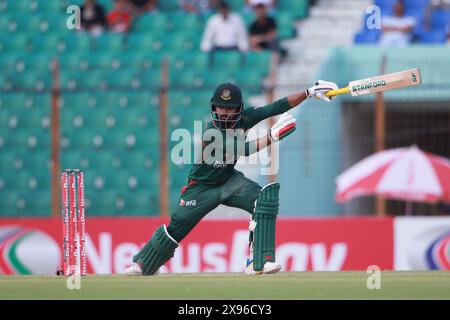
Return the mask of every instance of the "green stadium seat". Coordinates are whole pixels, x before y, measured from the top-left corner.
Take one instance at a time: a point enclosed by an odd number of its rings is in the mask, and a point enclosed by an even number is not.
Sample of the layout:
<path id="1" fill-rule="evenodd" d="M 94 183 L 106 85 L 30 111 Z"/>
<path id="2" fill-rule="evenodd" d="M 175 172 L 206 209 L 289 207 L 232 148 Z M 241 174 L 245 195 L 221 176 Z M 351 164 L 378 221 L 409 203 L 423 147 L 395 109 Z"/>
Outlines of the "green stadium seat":
<path id="1" fill-rule="evenodd" d="M 111 65 L 114 54 L 113 52 L 103 52 L 97 51 L 92 53 L 84 55 L 81 59 L 81 67 L 84 69 L 93 69 L 95 70 L 101 68 L 106 68 L 110 66 Z"/>
<path id="2" fill-rule="evenodd" d="M 71 93 L 69 94 L 64 94 L 61 99 L 61 103 L 63 107 L 63 112 L 68 109 L 74 110 L 87 113 L 94 108 L 98 106 L 99 96 L 92 93 Z"/>
<path id="3" fill-rule="evenodd" d="M 16 154 L 17 159 L 20 159 L 20 168 L 34 173 L 38 176 L 41 174 L 47 175 L 47 172 L 49 175 L 50 163 L 50 150 L 37 150 L 36 152 L 30 153 L 22 153 Z M 37 176 L 38 180 L 41 178 Z"/>
<path id="4" fill-rule="evenodd" d="M 16 163 L 17 156 L 15 152 L 9 151 L 8 150 L 0 152 L 0 176 L 8 175 L 9 174 L 14 170 L 18 169 Z M 0 193 L 5 189 L 4 180 L 4 178 L 2 178 L 3 181 L 0 188 Z"/>
<path id="5" fill-rule="evenodd" d="M 90 36 L 86 34 L 76 34 L 70 33 L 61 37 L 60 42 L 61 47 L 61 51 L 69 53 L 74 53 L 78 54 L 87 53 L 90 48 L 91 48 L 91 44 L 92 40 Z"/>
<path id="6" fill-rule="evenodd" d="M 20 26 L 25 29 L 21 31 L 33 34 L 47 34 L 50 30 L 55 29 L 61 28 L 66 25 L 62 23 L 57 23 L 64 21 L 59 17 L 45 18 L 38 15 L 34 14 L 28 18 L 28 16 L 24 17 L 24 21 L 20 21 Z M 58 19 L 58 22 L 55 21 L 55 19 Z"/>
<path id="7" fill-rule="evenodd" d="M 15 216 L 19 214 L 18 211 L 17 205 L 18 199 L 19 196 L 17 190 L 5 189 L 0 192 L 0 211 L 3 217 L 4 216 Z"/>
<path id="8" fill-rule="evenodd" d="M 63 47 L 60 43 L 61 41 L 59 36 L 50 34 L 45 34 L 47 35 L 42 35 L 33 37 L 31 40 L 31 45 L 33 52 L 44 52 L 48 54 L 55 54 L 60 52 L 61 51 L 62 52 Z"/>
<path id="9" fill-rule="evenodd" d="M 109 187 L 113 188 L 117 190 L 123 190 L 134 191 L 146 189 L 154 188 L 158 186 L 158 170 L 120 170 L 112 174 L 113 178 Z"/>
<path id="10" fill-rule="evenodd" d="M 275 18 L 277 22 L 277 33 L 279 38 L 282 39 L 286 39 L 295 37 L 296 32 L 295 27 L 295 15 L 296 17 L 295 11 L 290 11 L 288 12 L 278 12 L 275 17 Z"/>
<path id="11" fill-rule="evenodd" d="M 124 106 L 137 107 L 141 108 L 145 111 L 150 111 L 154 115 L 154 119 L 157 119 L 159 110 L 160 99 L 159 98 L 159 94 L 155 92 L 156 93 L 132 93 L 128 94 L 123 98 Z"/>
<path id="12" fill-rule="evenodd" d="M 54 14 L 65 13 L 67 8 L 67 6 L 62 3 L 58 1 L 49 1 L 41 0 L 39 1 L 34 1 L 37 5 L 35 9 L 36 10 L 40 13 L 46 15 L 50 15 Z M 73 1 L 70 2 L 73 3 Z"/>
<path id="13" fill-rule="evenodd" d="M 19 125 L 29 129 L 33 128 L 34 129 L 48 129 L 50 125 L 50 109 L 48 105 L 47 106 L 43 106 L 32 108 L 20 114 L 19 120 Z"/>
<path id="14" fill-rule="evenodd" d="M 121 163 L 120 158 L 115 151 L 99 151 L 97 152 L 86 153 L 84 157 L 87 161 L 89 168 L 99 172 L 106 173 L 110 172 L 110 175 L 114 175 L 113 173 L 121 167 Z"/>
<path id="15" fill-rule="evenodd" d="M 122 152 L 125 150 L 133 150 L 138 142 L 138 138 L 136 133 L 130 130 L 124 131 L 126 130 L 112 130 L 106 135 L 104 137 L 107 142 L 107 145 Z"/>
<path id="16" fill-rule="evenodd" d="M 70 149 L 63 150 L 61 151 L 60 156 L 61 166 L 61 170 L 63 170 L 67 168 L 82 168 L 84 169 L 81 164 L 82 164 L 82 152 L 77 149 L 69 148 Z"/>
<path id="17" fill-rule="evenodd" d="M 140 83 L 134 70 L 121 70 L 109 72 L 104 74 L 106 81 L 107 88 L 112 89 L 124 89 L 122 90 L 136 89 L 139 87 Z"/>
<path id="18" fill-rule="evenodd" d="M 179 9 L 179 5 L 178 0 L 163 0 L 165 1 L 160 1 L 158 6 L 160 10 L 168 12 L 174 12 L 178 10 Z"/>
<path id="19" fill-rule="evenodd" d="M 202 34 L 203 30 L 203 23 L 200 18 L 197 14 L 189 14 L 182 12 L 177 12 L 172 15 L 170 21 L 169 25 L 172 32 L 179 33 L 183 33 L 185 30 L 196 31 Z"/>
<path id="20" fill-rule="evenodd" d="M 227 2 L 232 10 L 235 11 L 241 11 L 244 7 L 244 1 L 240 0 L 228 0 Z"/>
<path id="21" fill-rule="evenodd" d="M 194 68 L 203 69 L 208 67 L 209 65 L 209 56 L 207 53 L 201 52 L 197 52 L 193 51 L 193 52 L 187 54 L 186 57 L 188 60 L 190 65 Z"/>
<path id="22" fill-rule="evenodd" d="M 7 53 L 9 54 L 2 54 L 0 57 L 0 67 L 4 76 L 7 75 L 9 76 L 14 73 L 18 71 L 16 71 L 17 62 L 21 59 L 22 55 L 20 55 L 12 53 Z"/>
<path id="23" fill-rule="evenodd" d="M 11 77 L 12 84 L 14 89 L 19 90 L 32 90 L 38 92 L 50 89 L 52 84 L 51 83 L 51 74 L 44 74 L 36 73 L 29 71 L 31 72 L 25 72 L 21 74 L 16 74 Z"/>
<path id="24" fill-rule="evenodd" d="M 4 107 L 0 108 L 0 132 L 6 132 L 10 129 L 8 129 L 9 125 L 9 120 L 10 116 L 13 111 L 12 108 L 9 108 Z"/>
<path id="25" fill-rule="evenodd" d="M 272 52 L 268 51 L 264 51 L 258 52 L 251 51 L 246 53 L 245 60 L 245 66 L 251 70 L 261 70 L 259 71 L 269 70 L 271 62 Z"/>
<path id="26" fill-rule="evenodd" d="M 151 48 L 152 52 L 162 52 L 169 49 L 172 41 L 171 42 L 171 38 L 167 37 L 167 34 L 157 34 L 152 36 L 152 46 Z"/>
<path id="27" fill-rule="evenodd" d="M 178 32 L 170 36 L 170 40 L 167 41 L 167 47 L 171 50 L 169 51 L 178 52 L 185 55 L 189 51 L 198 49 L 200 45 L 200 38 L 198 34 L 192 34 L 178 33 Z"/>
<path id="28" fill-rule="evenodd" d="M 60 83 L 63 88 L 68 90 L 83 89 L 96 90 L 100 90 L 105 84 L 105 79 L 104 74 L 100 71 L 87 71 L 81 74 L 75 71 L 70 72 L 61 72 Z"/>
<path id="29" fill-rule="evenodd" d="M 143 60 L 143 64 L 141 68 L 146 69 L 145 71 L 149 69 L 156 71 L 158 69 L 163 65 L 164 59 L 168 58 L 169 55 L 165 52 L 163 51 L 159 52 L 145 53 Z"/>
<path id="30" fill-rule="evenodd" d="M 244 56 L 239 52 L 235 51 L 231 51 L 229 52 L 217 52 L 212 55 L 212 63 L 214 67 L 214 68 L 223 69 L 237 69 L 241 67 L 244 61 Z"/>
<path id="31" fill-rule="evenodd" d="M 9 94 L 4 94 L 0 95 L 0 110 L 3 108 L 8 110 L 8 109 L 12 111 L 13 107 L 15 109 L 19 109 L 23 108 L 30 107 L 29 97 L 27 97 L 27 95 L 23 93 L 11 93 Z"/>
<path id="32" fill-rule="evenodd" d="M 37 150 L 41 150 L 49 148 L 50 144 L 50 136 L 48 132 L 43 132 L 39 130 L 28 130 L 24 131 L 19 131 L 13 135 L 19 134 L 19 143 L 17 147 L 25 147 L 29 151 Z"/>
<path id="33" fill-rule="evenodd" d="M 85 197 L 87 206 L 86 210 L 89 215 L 102 216 L 108 216 L 117 214 L 118 209 L 116 206 L 117 190 L 103 190 L 100 192 L 90 189 L 86 187 Z M 85 180 L 86 181 L 88 180 L 86 175 Z"/>
<path id="34" fill-rule="evenodd" d="M 134 24 L 134 31 L 142 33 L 153 34 L 156 32 L 164 32 L 168 29 L 169 25 L 169 17 L 163 13 L 158 14 L 144 15 L 138 18 Z"/>
<path id="35" fill-rule="evenodd" d="M 229 69 L 216 69 L 213 71 L 209 70 L 205 70 L 201 72 L 201 77 L 203 80 L 203 86 L 212 90 L 217 86 L 217 83 L 229 82 L 233 82 L 234 78 L 234 72 Z"/>
<path id="36" fill-rule="evenodd" d="M 15 53 L 18 52 L 23 52 L 28 51 L 30 42 L 30 40 L 28 36 L 24 34 L 10 35 L 5 35 L 7 34 L 0 36 L 0 53 L 5 52 Z"/>
<path id="37" fill-rule="evenodd" d="M 49 216 L 51 212 L 51 201 L 50 190 L 38 190 L 40 191 L 28 192 L 20 192 L 16 202 L 18 214 L 22 216 Z"/>
<path id="38" fill-rule="evenodd" d="M 124 207 L 123 214 L 130 215 L 159 215 L 159 205 L 157 200 L 157 196 L 156 190 L 143 190 L 130 193 L 123 193 L 121 196 L 124 202 Z"/>
<path id="39" fill-rule="evenodd" d="M 127 152 L 126 154 L 122 154 L 121 159 L 121 166 L 125 168 L 131 168 L 137 170 L 159 170 L 158 165 L 159 157 L 157 148 L 153 148 L 152 150 L 146 150 L 142 151 L 138 150 L 134 152 Z"/>
<path id="40" fill-rule="evenodd" d="M 103 93 L 93 94 L 83 98 L 85 106 L 88 101 L 85 99 L 89 98 L 91 102 L 91 106 L 109 110 L 113 111 L 122 108 L 126 107 L 128 103 L 127 95 L 119 92 L 115 90 L 109 91 Z"/>
<path id="41" fill-rule="evenodd" d="M 12 14 L 16 12 L 24 12 L 29 13 L 31 10 L 31 2 L 28 0 L 18 0 L 12 1 L 8 0 L 4 0 L 0 6 L 0 10 L 8 12 L 10 14 Z"/>
<path id="42" fill-rule="evenodd" d="M 12 190 L 15 189 L 22 191 L 35 190 L 37 186 L 36 180 L 31 172 L 26 170 L 21 170 L 15 172 L 11 174 L 6 175 L 3 177 L 5 190 L 6 189 Z"/>
<path id="43" fill-rule="evenodd" d="M 254 22 L 256 18 L 253 12 L 243 12 L 241 15 L 241 16 L 244 21 L 244 22 L 248 29 L 249 28 L 253 22 Z"/>
<path id="44" fill-rule="evenodd" d="M 83 56 L 82 54 L 70 52 L 67 51 L 65 52 L 59 56 L 59 62 L 61 70 L 61 72 L 77 71 L 81 68 L 81 64 Z"/>
<path id="45" fill-rule="evenodd" d="M 55 34 L 59 36 L 67 36 L 72 35 L 72 37 L 78 36 L 78 31 L 74 30 L 67 29 L 67 21 L 68 15 L 65 14 L 60 16 L 59 14 L 53 15 L 43 16 L 41 22 L 41 33 L 48 34 Z"/>
<path id="46" fill-rule="evenodd" d="M 79 84 L 79 79 L 80 77 L 78 72 L 74 71 L 62 71 L 61 73 L 60 71 L 59 79 L 60 89 L 64 91 L 64 92 L 68 92 L 73 91 L 77 89 Z"/>
<path id="47" fill-rule="evenodd" d="M 49 93 L 41 93 L 37 94 L 28 94 L 24 97 L 23 106 L 23 107 L 28 108 L 47 108 L 47 110 L 49 110 L 51 105 L 51 97 Z"/>
<path id="48" fill-rule="evenodd" d="M 140 75 L 139 76 L 140 86 L 145 89 L 152 90 L 159 90 L 162 83 L 161 75 L 161 71 L 157 69 L 153 69 L 153 70 L 146 71 L 146 72 Z"/>
<path id="49" fill-rule="evenodd" d="M 85 128 L 76 132 L 72 130 L 73 131 L 68 131 L 67 135 L 69 146 L 72 148 L 77 148 L 80 150 L 93 152 L 100 149 L 104 146 L 105 140 L 104 133 L 99 130 L 95 128 L 91 129 Z"/>
<path id="50" fill-rule="evenodd" d="M 20 72 L 33 72 L 37 73 L 38 72 L 44 74 L 50 75 L 52 68 L 52 60 L 56 57 L 48 52 L 42 52 L 40 53 L 34 53 L 24 56 L 17 60 L 16 70 L 20 70 Z"/>
<path id="51" fill-rule="evenodd" d="M 191 107 L 193 101 L 192 97 L 189 93 L 189 92 L 181 90 L 182 91 L 173 91 L 169 92 L 169 104 L 172 108 L 172 106 L 176 106 L 178 108 L 187 108 Z M 185 109 L 188 110 L 190 109 Z"/>
<path id="52" fill-rule="evenodd" d="M 127 51 L 122 53 L 113 55 L 110 67 L 113 69 L 130 68 L 139 69 L 144 67 L 145 55 L 146 57 L 145 53 L 141 52 L 129 52 Z"/>
<path id="53" fill-rule="evenodd" d="M 10 83 L 7 76 L 3 74 L 0 74 L 0 90 L 6 92 L 11 90 L 12 89 L 8 88 L 10 85 Z"/>
<path id="54" fill-rule="evenodd" d="M 192 101 L 191 105 L 194 107 L 205 107 L 205 108 L 209 107 L 209 103 L 212 96 L 212 92 L 209 90 L 197 90 L 191 94 Z"/>
<path id="55" fill-rule="evenodd" d="M 151 35 L 149 34 L 131 34 L 128 38 L 127 43 L 127 47 L 130 53 L 131 52 L 143 52 L 141 53 L 149 52 L 153 47 L 153 40 Z"/>
<path id="56" fill-rule="evenodd" d="M 96 38 L 95 39 L 92 49 L 95 51 L 105 51 L 109 52 L 114 51 L 121 51 L 125 46 L 124 40 L 124 36 L 119 34 L 102 34 L 102 35 Z"/>
<path id="57" fill-rule="evenodd" d="M 74 119 L 77 112 L 73 107 L 65 102 L 64 108 L 61 109 L 60 116 L 60 130 L 62 134 L 66 134 L 71 132 L 72 131 L 77 129 L 76 125 L 74 123 Z"/>
<path id="58" fill-rule="evenodd" d="M 261 93 L 263 88 L 264 73 L 261 73 L 253 71 L 242 70 L 242 71 L 236 73 L 236 84 L 237 84 L 248 92 L 251 93 Z"/>
<path id="59" fill-rule="evenodd" d="M 296 18 L 303 18 L 307 16 L 308 14 L 308 0 L 298 0 L 294 1 L 290 0 L 281 0 L 277 1 L 277 10 L 281 12 L 289 12 L 294 14 Z"/>
<path id="60" fill-rule="evenodd" d="M 121 110 L 117 110 L 115 113 L 115 118 L 117 119 L 117 123 L 119 127 L 135 128 L 151 126 L 158 126 L 158 121 L 157 114 L 155 114 L 148 109 L 140 106 L 135 106 L 127 108 L 126 113 Z"/>
<path id="61" fill-rule="evenodd" d="M 173 89 L 185 89 L 187 90 L 201 88 L 206 84 L 205 78 L 208 75 L 204 72 L 191 70 L 192 69 L 186 69 L 174 75 L 172 75 L 171 80 L 171 84 Z"/>

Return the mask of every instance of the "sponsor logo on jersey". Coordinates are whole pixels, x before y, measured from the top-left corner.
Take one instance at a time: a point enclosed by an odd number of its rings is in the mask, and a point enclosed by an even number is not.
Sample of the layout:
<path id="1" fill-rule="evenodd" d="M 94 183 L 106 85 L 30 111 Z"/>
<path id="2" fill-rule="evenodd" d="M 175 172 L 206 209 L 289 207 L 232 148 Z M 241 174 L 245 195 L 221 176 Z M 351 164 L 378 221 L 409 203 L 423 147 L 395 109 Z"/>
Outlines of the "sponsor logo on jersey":
<path id="1" fill-rule="evenodd" d="M 224 168 L 228 165 L 223 161 L 215 161 L 213 165 L 214 168 Z"/>
<path id="2" fill-rule="evenodd" d="M 184 201 L 186 200 L 181 199 L 180 202 L 180 206 L 193 207 L 197 206 L 196 205 L 196 200 Z"/>

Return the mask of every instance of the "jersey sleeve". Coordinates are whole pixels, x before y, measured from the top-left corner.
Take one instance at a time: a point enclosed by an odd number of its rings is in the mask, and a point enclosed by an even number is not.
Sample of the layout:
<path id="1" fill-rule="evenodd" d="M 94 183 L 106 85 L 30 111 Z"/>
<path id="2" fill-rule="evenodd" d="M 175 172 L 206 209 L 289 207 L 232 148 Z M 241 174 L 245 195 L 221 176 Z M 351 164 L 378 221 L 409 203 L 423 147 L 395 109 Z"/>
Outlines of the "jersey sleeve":
<path id="1" fill-rule="evenodd" d="M 245 109 L 242 120 L 244 129 L 249 129 L 261 121 L 266 119 L 283 113 L 291 109 L 291 107 L 288 102 L 287 97 L 285 97 L 265 106 L 257 108 L 253 107 Z"/>

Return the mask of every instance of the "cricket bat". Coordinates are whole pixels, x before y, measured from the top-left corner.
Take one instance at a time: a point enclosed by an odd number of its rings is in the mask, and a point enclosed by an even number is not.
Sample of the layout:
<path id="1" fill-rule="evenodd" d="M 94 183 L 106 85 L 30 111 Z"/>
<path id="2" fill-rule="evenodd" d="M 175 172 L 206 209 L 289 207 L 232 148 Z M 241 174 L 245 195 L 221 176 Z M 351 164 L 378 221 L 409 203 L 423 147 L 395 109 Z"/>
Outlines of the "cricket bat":
<path id="1" fill-rule="evenodd" d="M 407 70 L 393 73 L 376 76 L 369 78 L 357 80 L 349 82 L 347 87 L 329 91 L 325 95 L 329 97 L 341 94 L 349 93 L 353 96 L 356 96 L 385 91 L 406 87 L 420 85 L 421 83 L 421 74 L 419 68 Z"/>

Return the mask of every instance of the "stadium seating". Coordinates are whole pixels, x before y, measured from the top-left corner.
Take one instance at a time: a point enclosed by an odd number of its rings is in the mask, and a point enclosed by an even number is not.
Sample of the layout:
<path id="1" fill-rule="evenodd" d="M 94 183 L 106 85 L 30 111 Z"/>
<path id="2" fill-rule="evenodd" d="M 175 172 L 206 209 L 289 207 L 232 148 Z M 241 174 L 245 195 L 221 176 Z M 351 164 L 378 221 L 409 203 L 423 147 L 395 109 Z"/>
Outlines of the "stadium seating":
<path id="1" fill-rule="evenodd" d="M 404 0 L 403 2 L 405 6 L 405 15 L 414 17 L 416 21 L 416 24 L 413 31 L 413 43 L 433 44 L 444 43 L 447 41 L 447 33 L 450 27 L 450 10 L 432 10 L 430 17 L 430 26 L 425 26 L 427 7 L 430 2 L 429 0 Z M 361 30 L 356 33 L 354 37 L 354 43 L 359 44 L 374 44 L 378 42 L 381 31 L 379 30 L 368 30 L 365 24 L 367 14 L 365 13 Z M 393 8 L 397 0 L 375 0 L 374 4 L 380 7 L 382 16 L 393 14 Z"/>
<path id="2" fill-rule="evenodd" d="M 58 58 L 60 73 L 60 122 L 61 168 L 78 168 L 85 171 L 86 203 L 89 215 L 155 215 L 159 214 L 159 93 L 161 86 L 161 66 L 164 58 L 168 58 L 170 80 L 168 121 L 170 130 L 182 127 L 193 130 L 194 121 L 208 121 L 211 91 L 220 81 L 237 81 L 246 93 L 262 93 L 263 78 L 268 75 L 271 58 L 270 52 L 240 54 L 235 52 L 219 53 L 212 57 L 198 49 L 207 17 L 179 12 L 177 0 L 159 1 L 159 11 L 134 19 L 131 33 L 124 35 L 105 33 L 98 37 L 65 28 L 67 16 L 65 2 L 37 0 L 0 0 L 0 128 L 0 215 L 50 215 L 50 117 L 53 59 Z M 308 0 L 292 1 L 282 0 L 275 12 L 281 39 L 295 36 L 294 20 L 305 17 L 308 12 Z M 190 165 L 168 163 L 171 204 L 177 204 L 180 188 L 185 184 Z M 229 1 L 233 9 L 242 14 L 248 26 L 255 17 L 244 9 L 244 1 Z M 113 0 L 97 0 L 107 11 L 111 9 Z M 73 0 L 70 4 L 81 5 L 84 0 Z"/>

